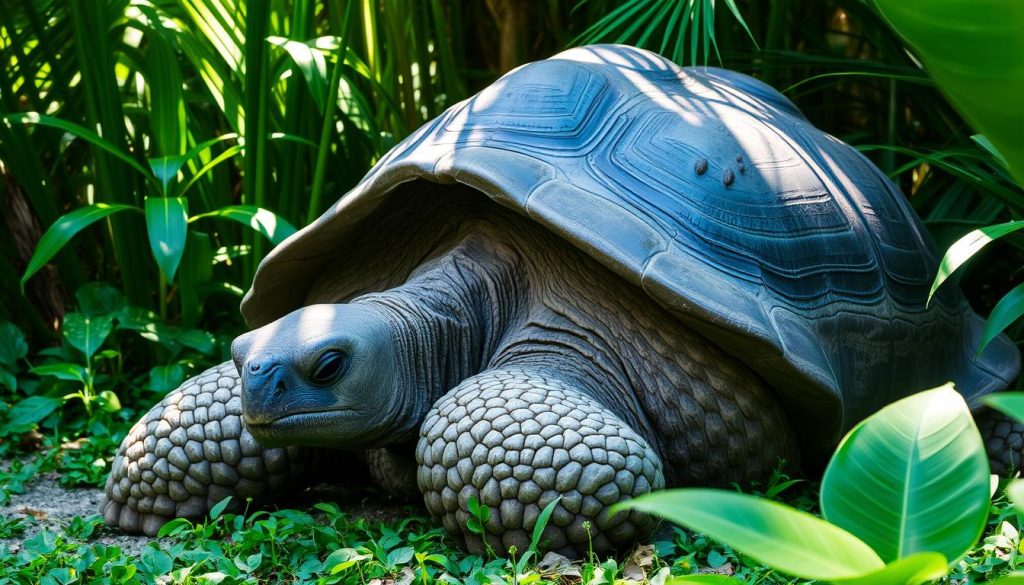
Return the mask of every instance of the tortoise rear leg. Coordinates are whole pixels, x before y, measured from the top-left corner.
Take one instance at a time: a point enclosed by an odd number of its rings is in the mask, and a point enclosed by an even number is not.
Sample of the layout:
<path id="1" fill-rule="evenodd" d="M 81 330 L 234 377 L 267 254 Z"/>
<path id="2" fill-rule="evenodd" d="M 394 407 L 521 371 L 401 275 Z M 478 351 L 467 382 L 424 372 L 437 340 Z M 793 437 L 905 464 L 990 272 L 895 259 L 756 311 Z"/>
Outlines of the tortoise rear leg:
<path id="1" fill-rule="evenodd" d="M 465 542 L 471 552 L 482 553 L 485 541 L 499 554 L 505 554 L 513 544 L 522 552 L 528 547 L 538 515 L 545 506 L 561 495 L 543 535 L 549 548 L 573 555 L 586 550 L 591 540 L 596 551 L 628 545 L 654 528 L 654 520 L 637 512 L 608 515 L 609 505 L 665 486 L 661 460 L 648 443 L 612 413 L 550 369 L 511 368 L 487 371 L 464 381 L 436 403 L 424 421 L 416 451 L 418 465 L 417 480 L 431 515 L 441 520 L 448 531 Z M 471 497 L 490 510 L 483 537 L 468 529 Z"/>
<path id="2" fill-rule="evenodd" d="M 233 363 L 229 361 L 214 367 L 187 381 L 170 393 L 133 426 L 119 448 L 107 480 L 100 508 L 106 524 L 128 531 L 154 535 L 164 523 L 176 517 L 199 518 L 224 497 L 233 496 L 232 508 L 239 511 L 247 498 L 263 502 L 307 484 L 313 461 L 323 450 L 295 447 L 265 449 L 257 443 L 242 422 L 240 381 Z"/>

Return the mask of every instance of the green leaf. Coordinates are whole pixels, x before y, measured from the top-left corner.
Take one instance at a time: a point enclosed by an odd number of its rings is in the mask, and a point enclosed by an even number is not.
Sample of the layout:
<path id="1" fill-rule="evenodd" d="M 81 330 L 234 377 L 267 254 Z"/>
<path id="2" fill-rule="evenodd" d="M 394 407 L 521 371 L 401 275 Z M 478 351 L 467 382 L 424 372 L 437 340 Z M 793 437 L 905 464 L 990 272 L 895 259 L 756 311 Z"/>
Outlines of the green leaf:
<path id="1" fill-rule="evenodd" d="M 231 502 L 233 496 L 227 496 L 212 507 L 209 513 L 209 518 L 213 520 L 217 519 L 224 511 Z"/>
<path id="2" fill-rule="evenodd" d="M 1005 158 L 991 142 L 987 137 L 982 134 L 976 134 L 971 136 L 971 139 L 975 142 L 987 152 L 993 156 L 1004 168 L 1009 168 L 1008 162 Z"/>
<path id="3" fill-rule="evenodd" d="M 989 243 L 1024 228 L 1024 220 L 984 227 L 970 232 L 958 240 L 948 248 L 942 260 L 928 296 L 929 303 L 937 290 L 957 269 Z"/>
<path id="4" fill-rule="evenodd" d="M 197 215 L 189 219 L 189 223 L 204 218 L 220 218 L 229 219 L 246 225 L 268 238 L 275 246 L 297 231 L 295 227 L 281 217 L 268 210 L 248 205 L 232 205 L 210 212 Z"/>
<path id="5" fill-rule="evenodd" d="M 77 209 L 62 216 L 52 225 L 48 228 L 39 241 L 35 250 L 21 279 L 20 284 L 23 291 L 26 282 L 63 248 L 71 238 L 83 229 L 99 220 L 121 211 L 139 209 L 131 205 L 98 203 Z"/>
<path id="6" fill-rule="evenodd" d="M 61 380 L 85 382 L 86 371 L 82 366 L 72 363 L 60 362 L 35 367 L 31 369 L 31 372 L 39 376 L 50 376 L 55 377 Z"/>
<path id="7" fill-rule="evenodd" d="M 401 547 L 388 552 L 387 557 L 387 565 L 394 567 L 406 564 L 412 559 L 415 553 L 415 549 L 412 547 Z"/>
<path id="8" fill-rule="evenodd" d="M 991 581 L 986 581 L 992 585 L 1024 585 L 1024 573 L 1012 573 Z"/>
<path id="9" fill-rule="evenodd" d="M 998 410 L 1009 416 L 1018 420 L 1024 423 L 1024 392 L 1001 392 L 987 395 L 982 398 L 982 402 L 989 406 Z"/>
<path id="10" fill-rule="evenodd" d="M 74 347 L 84 353 L 87 359 L 91 358 L 112 331 L 113 323 L 113 317 L 108 315 L 94 316 L 87 316 L 80 313 L 68 313 L 65 317 L 63 325 L 63 333 L 66 340 Z"/>
<path id="11" fill-rule="evenodd" d="M 1014 322 L 1024 314 L 1024 282 L 1016 286 L 1004 295 L 992 310 L 985 324 L 980 345 L 976 353 L 980 354 L 988 344 Z"/>
<path id="12" fill-rule="evenodd" d="M 323 53 L 309 44 L 277 36 L 270 36 L 265 39 L 270 44 L 283 48 L 301 72 L 313 97 L 319 111 L 323 111 L 324 105 L 328 91 L 328 78 L 326 60 Z"/>
<path id="13" fill-rule="evenodd" d="M 97 134 L 82 126 L 57 118 L 32 112 L 9 114 L 2 117 L 7 123 L 14 123 L 35 124 L 60 129 L 86 141 L 100 148 L 130 165 L 145 177 L 150 178 L 149 172 L 131 156 Z"/>
<path id="14" fill-rule="evenodd" d="M 1024 142 L 1020 130 L 1024 125 L 1024 111 L 1020 106 L 1024 90 L 1024 68 L 1020 67 L 1020 55 L 1024 54 L 1024 36 L 1020 32 L 1024 17 L 1024 3 L 1016 0 L 875 0 L 875 5 L 884 18 L 912 47 L 958 111 L 1003 154 L 1012 173 L 1019 183 L 1024 184 Z"/>
<path id="15" fill-rule="evenodd" d="M 145 211 L 147 227 L 151 249 L 161 271 L 169 281 L 173 280 L 185 248 L 188 225 L 187 200 L 182 197 L 173 198 L 167 197 L 147 197 L 145 201 Z"/>
<path id="16" fill-rule="evenodd" d="M 530 544 L 528 551 L 537 551 L 541 536 L 546 527 L 555 508 L 561 500 L 563 496 L 559 496 L 548 503 L 538 516 L 537 520 L 534 527 Z"/>
<path id="17" fill-rule="evenodd" d="M 164 524 L 159 530 L 157 534 L 158 539 L 166 536 L 179 533 L 189 529 L 192 527 L 192 522 L 186 518 L 175 518 Z"/>
<path id="18" fill-rule="evenodd" d="M 63 403 L 60 398 L 45 396 L 31 396 L 15 404 L 10 411 L 8 425 L 12 431 L 21 432 L 30 428 L 47 417 Z"/>
<path id="19" fill-rule="evenodd" d="M 178 387 L 183 381 L 185 376 L 183 368 L 179 363 L 165 366 L 157 366 L 152 368 L 149 373 L 149 389 L 158 392 L 168 392 Z"/>
<path id="20" fill-rule="evenodd" d="M 17 377 L 12 373 L 4 369 L 0 369 L 0 385 L 12 392 L 16 391 L 18 387 Z"/>
<path id="21" fill-rule="evenodd" d="M 177 337 L 177 341 L 183 345 L 196 350 L 204 354 L 209 354 L 213 352 L 215 345 L 216 339 L 212 333 L 200 330 L 190 330 L 183 333 Z"/>
<path id="22" fill-rule="evenodd" d="M 97 402 L 104 411 L 109 413 L 118 412 L 121 408 L 121 404 L 116 394 L 110 390 L 104 390 L 99 393 L 96 398 Z"/>
<path id="23" fill-rule="evenodd" d="M 948 573 L 948 560 L 939 553 L 931 552 L 921 552 L 895 561 L 887 565 L 883 569 L 854 578 L 832 580 L 833 585 L 920 585 L 944 578 Z"/>
<path id="24" fill-rule="evenodd" d="M 740 493 L 709 489 L 679 489 L 652 493 L 613 506 L 612 510 L 637 510 L 660 516 L 725 544 L 760 563 L 768 565 L 782 572 L 807 579 L 833 580 L 858 576 L 884 568 L 884 563 L 869 546 L 845 530 L 812 515 L 775 502 Z"/>
<path id="25" fill-rule="evenodd" d="M 141 556 L 142 565 L 146 568 L 150 576 L 155 577 L 160 577 L 170 572 L 173 567 L 173 562 L 169 554 L 151 545 L 142 551 Z"/>
<path id="26" fill-rule="evenodd" d="M 162 189 L 161 193 L 165 196 L 169 193 L 168 188 L 170 182 L 176 179 L 178 173 L 186 161 L 185 155 L 174 155 L 151 158 L 147 160 L 153 173 L 161 185 Z"/>
<path id="27" fill-rule="evenodd" d="M 12 323 L 5 321 L 0 321 L 0 365 L 10 368 L 16 365 L 17 361 L 25 357 L 28 352 L 28 346 L 24 335 L 20 329 Z"/>
<path id="28" fill-rule="evenodd" d="M 919 393 L 889 405 L 854 427 L 843 440 L 825 472 L 821 488 L 822 514 L 827 520 L 853 533 L 869 544 L 883 560 L 892 561 L 921 552 L 937 552 L 952 560 L 957 560 L 978 540 L 985 525 L 990 501 L 988 460 L 983 443 L 967 404 L 950 383 L 939 388 Z"/>

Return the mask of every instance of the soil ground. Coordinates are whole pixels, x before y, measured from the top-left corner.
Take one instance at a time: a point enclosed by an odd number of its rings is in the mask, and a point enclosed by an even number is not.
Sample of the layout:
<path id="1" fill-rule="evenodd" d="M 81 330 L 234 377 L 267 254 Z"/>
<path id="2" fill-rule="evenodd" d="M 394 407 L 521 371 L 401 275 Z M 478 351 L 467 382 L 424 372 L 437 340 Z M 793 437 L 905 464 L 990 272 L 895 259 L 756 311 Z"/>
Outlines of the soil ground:
<path id="1" fill-rule="evenodd" d="M 11 495 L 8 504 L 0 506 L 0 518 L 31 517 L 28 529 L 16 538 L 0 539 L 0 545 L 15 553 L 24 542 L 44 528 L 55 531 L 69 524 L 74 517 L 86 517 L 98 515 L 102 492 L 100 488 L 64 488 L 58 484 L 59 473 L 47 471 L 25 487 L 25 493 Z M 306 509 L 316 502 L 335 501 L 344 512 L 352 516 L 388 523 L 417 512 L 414 506 L 388 497 L 377 490 L 358 486 L 320 484 L 306 489 L 289 501 L 279 502 L 279 507 Z M 118 530 L 103 528 L 92 537 L 91 542 L 121 547 L 127 555 L 136 555 L 155 538 L 126 534 Z"/>

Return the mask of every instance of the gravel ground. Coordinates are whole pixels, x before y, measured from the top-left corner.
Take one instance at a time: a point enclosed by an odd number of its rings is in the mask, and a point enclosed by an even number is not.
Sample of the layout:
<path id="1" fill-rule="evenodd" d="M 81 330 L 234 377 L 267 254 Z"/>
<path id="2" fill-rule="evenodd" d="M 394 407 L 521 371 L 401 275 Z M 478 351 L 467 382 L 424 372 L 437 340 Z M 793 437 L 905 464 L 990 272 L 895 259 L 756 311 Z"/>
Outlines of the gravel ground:
<path id="1" fill-rule="evenodd" d="M 11 495 L 10 501 L 6 505 L 0 506 L 0 517 L 31 517 L 35 519 L 21 536 L 15 539 L 0 539 L 0 545 L 14 551 L 18 550 L 23 542 L 43 528 L 55 531 L 68 524 L 73 517 L 80 516 L 86 517 L 98 514 L 102 491 L 98 489 L 65 489 L 57 483 L 58 474 L 54 472 L 40 474 L 40 477 L 26 487 L 25 493 Z M 138 554 L 150 539 L 142 536 L 130 536 L 119 532 L 103 530 L 95 535 L 93 542 L 119 546 L 129 554 Z"/>
<path id="2" fill-rule="evenodd" d="M 24 494 L 12 494 L 9 503 L 0 507 L 0 518 L 30 517 L 35 520 L 28 522 L 28 529 L 17 538 L 0 539 L 0 545 L 15 553 L 24 542 L 44 528 L 56 531 L 69 524 L 72 518 L 98 515 L 102 490 L 95 488 L 65 489 L 58 484 L 59 473 L 46 471 L 27 486 Z M 355 486 L 321 484 L 303 490 L 292 500 L 280 502 L 280 507 L 306 509 L 317 502 L 334 501 L 349 515 L 387 523 L 406 517 L 411 513 L 427 513 L 421 506 L 413 506 L 387 497 L 378 490 Z M 138 555 L 148 542 L 155 540 L 151 537 L 127 535 L 120 531 L 100 528 L 89 542 L 120 546 L 128 555 Z"/>

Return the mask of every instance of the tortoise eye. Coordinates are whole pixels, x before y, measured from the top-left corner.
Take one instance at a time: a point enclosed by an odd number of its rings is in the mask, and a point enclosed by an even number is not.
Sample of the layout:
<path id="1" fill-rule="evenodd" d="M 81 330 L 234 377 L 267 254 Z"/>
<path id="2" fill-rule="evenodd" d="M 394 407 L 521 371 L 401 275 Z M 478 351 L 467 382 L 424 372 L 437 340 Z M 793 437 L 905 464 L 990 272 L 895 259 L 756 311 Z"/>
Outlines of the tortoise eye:
<path id="1" fill-rule="evenodd" d="M 323 353 L 318 359 L 314 368 L 310 376 L 310 380 L 317 384 L 328 384 L 334 382 L 344 373 L 347 360 L 347 356 L 344 352 L 336 350 L 332 350 Z"/>

